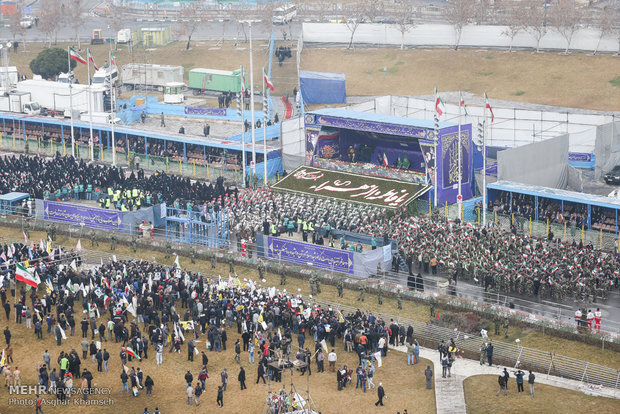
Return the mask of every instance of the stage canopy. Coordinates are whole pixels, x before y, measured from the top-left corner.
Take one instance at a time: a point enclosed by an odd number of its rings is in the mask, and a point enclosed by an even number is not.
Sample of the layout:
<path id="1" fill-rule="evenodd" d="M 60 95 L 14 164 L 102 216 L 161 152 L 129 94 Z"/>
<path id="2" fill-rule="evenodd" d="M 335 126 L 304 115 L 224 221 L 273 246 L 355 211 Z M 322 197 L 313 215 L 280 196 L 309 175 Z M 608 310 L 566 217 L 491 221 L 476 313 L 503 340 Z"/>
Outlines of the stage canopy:
<path id="1" fill-rule="evenodd" d="M 458 190 L 459 169 L 458 164 L 458 124 L 439 121 L 436 132 L 434 121 L 400 117 L 373 113 L 359 112 L 334 108 L 326 108 L 309 113 L 305 115 L 306 137 L 306 160 L 308 165 L 318 166 L 361 174 L 394 178 L 410 181 L 435 183 L 436 159 L 438 172 L 437 181 L 439 203 L 455 203 Z M 461 166 L 462 170 L 461 191 L 464 199 L 471 198 L 472 159 L 471 124 L 461 125 Z"/>

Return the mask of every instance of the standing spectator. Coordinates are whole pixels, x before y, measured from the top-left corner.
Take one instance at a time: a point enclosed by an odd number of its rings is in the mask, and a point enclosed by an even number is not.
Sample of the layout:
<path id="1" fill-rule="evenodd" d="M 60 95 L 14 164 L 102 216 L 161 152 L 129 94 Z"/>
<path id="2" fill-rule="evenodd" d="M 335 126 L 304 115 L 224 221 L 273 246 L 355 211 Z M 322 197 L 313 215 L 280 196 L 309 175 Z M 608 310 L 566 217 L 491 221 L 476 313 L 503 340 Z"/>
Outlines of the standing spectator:
<path id="1" fill-rule="evenodd" d="M 127 392 L 128 393 L 129 393 L 128 378 L 127 372 L 123 371 L 120 376 L 122 383 L 122 388 L 121 393 L 126 390 Z"/>
<path id="2" fill-rule="evenodd" d="M 375 404 L 375 406 L 381 405 L 381 406 L 385 405 L 383 403 L 383 399 L 385 396 L 385 392 L 381 382 L 380 381 L 379 386 L 377 389 L 378 396 L 378 400 Z"/>
<path id="3" fill-rule="evenodd" d="M 195 389 L 195 405 L 198 406 L 200 405 L 200 397 L 203 391 L 203 390 L 202 386 L 200 382 L 197 382 Z"/>
<path id="4" fill-rule="evenodd" d="M 432 381 L 433 373 L 431 369 L 430 370 L 430 365 L 427 365 L 427 369 L 424 372 L 424 373 L 426 380 L 426 389 L 432 389 Z"/>
<path id="5" fill-rule="evenodd" d="M 523 392 L 524 392 L 523 385 L 523 378 L 525 374 L 522 370 L 519 369 L 515 374 L 517 386 L 518 388 L 518 393 Z"/>
<path id="6" fill-rule="evenodd" d="M 243 390 L 247 388 L 245 383 L 246 377 L 245 371 L 243 367 L 241 367 L 238 376 L 238 381 L 240 382 L 241 390 Z"/>
<path id="7" fill-rule="evenodd" d="M 222 385 L 221 386 L 223 391 L 227 391 L 226 390 L 228 379 L 227 369 L 225 367 L 221 373 L 221 381 Z"/>
<path id="8" fill-rule="evenodd" d="M 408 361 L 407 365 L 412 365 L 415 363 L 414 360 L 414 352 L 415 348 L 413 344 L 412 343 L 408 343 L 406 344 L 407 352 L 407 361 Z"/>
<path id="9" fill-rule="evenodd" d="M 222 408 L 223 406 L 223 391 L 221 386 L 218 387 L 217 396 L 217 400 L 216 400 L 219 407 Z"/>
<path id="10" fill-rule="evenodd" d="M 193 376 L 190 371 L 191 370 L 188 370 L 184 377 L 186 381 L 186 386 L 189 387 L 190 387 L 193 381 Z"/>
<path id="11" fill-rule="evenodd" d="M 534 396 L 534 388 L 535 376 L 532 372 L 531 369 L 529 372 L 528 381 L 530 388 L 530 395 L 533 396 Z"/>
<path id="12" fill-rule="evenodd" d="M 104 348 L 103 357 L 103 364 L 104 372 L 108 372 L 108 366 L 110 355 L 106 348 L 105 350 Z"/>
<path id="13" fill-rule="evenodd" d="M 319 349 L 316 354 L 317 370 L 319 372 L 324 372 L 324 362 L 325 356 L 322 349 Z"/>
<path id="14" fill-rule="evenodd" d="M 187 405 L 192 405 L 193 401 L 194 390 L 190 382 L 187 386 L 186 388 L 187 400 Z"/>
<path id="15" fill-rule="evenodd" d="M 488 362 L 489 366 L 492 366 L 493 364 L 493 346 L 492 342 L 489 342 L 489 343 L 486 350 L 487 354 Z"/>
<path id="16" fill-rule="evenodd" d="M 151 377 L 147 375 L 146 379 L 144 384 L 146 389 L 146 396 L 152 396 L 152 389 L 154 385 L 154 382 Z"/>
<path id="17" fill-rule="evenodd" d="M 335 366 L 337 359 L 337 355 L 334 350 L 333 348 L 329 354 L 328 353 L 329 370 L 330 372 L 334 372 L 335 370 Z"/>
<path id="18" fill-rule="evenodd" d="M 7 325 L 5 329 L 3 332 L 4 334 L 7 347 L 10 346 L 11 337 L 11 333 L 8 326 Z"/>
<path id="19" fill-rule="evenodd" d="M 504 396 L 508 395 L 507 394 L 507 388 L 506 384 L 507 380 L 503 372 L 499 375 L 498 379 L 499 389 L 496 395 L 497 396 L 499 396 L 503 389 Z"/>

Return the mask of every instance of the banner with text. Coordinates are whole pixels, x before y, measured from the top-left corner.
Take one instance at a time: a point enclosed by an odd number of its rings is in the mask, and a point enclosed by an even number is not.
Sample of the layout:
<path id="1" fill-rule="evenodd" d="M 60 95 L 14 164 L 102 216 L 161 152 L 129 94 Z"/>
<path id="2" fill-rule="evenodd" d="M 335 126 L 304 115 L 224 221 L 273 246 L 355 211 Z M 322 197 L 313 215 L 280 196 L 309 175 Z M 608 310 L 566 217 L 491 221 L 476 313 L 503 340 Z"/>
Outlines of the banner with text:
<path id="1" fill-rule="evenodd" d="M 58 202 L 44 201 L 44 219 L 49 220 L 60 221 L 92 228 L 111 230 L 122 230 L 122 212 L 118 211 L 101 209 L 78 205 Z"/>
<path id="2" fill-rule="evenodd" d="M 268 257 L 275 259 L 282 260 L 299 264 L 312 266 L 345 273 L 353 274 L 353 252 L 301 242 L 268 236 Z"/>

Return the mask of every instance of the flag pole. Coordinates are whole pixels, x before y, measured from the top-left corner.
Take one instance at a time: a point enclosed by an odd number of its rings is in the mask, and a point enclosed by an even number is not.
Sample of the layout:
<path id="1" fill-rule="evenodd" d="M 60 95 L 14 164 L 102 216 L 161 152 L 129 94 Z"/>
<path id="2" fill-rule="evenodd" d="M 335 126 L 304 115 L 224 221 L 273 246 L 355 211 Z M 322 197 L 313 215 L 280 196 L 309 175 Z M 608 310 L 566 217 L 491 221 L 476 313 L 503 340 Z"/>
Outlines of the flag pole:
<path id="1" fill-rule="evenodd" d="M 487 106 L 486 104 L 487 96 L 485 91 L 485 105 L 483 113 L 482 143 L 482 153 L 483 159 L 482 178 L 483 185 L 482 194 L 482 224 L 483 228 L 486 227 L 486 211 L 487 205 L 486 198 L 487 200 L 486 177 L 486 132 Z"/>
<path id="2" fill-rule="evenodd" d="M 263 158 L 264 170 L 264 182 L 265 188 L 267 185 L 267 153 L 266 134 L 267 112 L 267 108 L 263 108 L 263 146 L 264 154 Z M 263 88 L 263 103 L 268 105 L 268 101 L 266 93 L 265 80 L 265 67 L 262 68 L 263 74 L 263 80 L 262 84 Z"/>
<path id="3" fill-rule="evenodd" d="M 87 49 L 87 62 L 88 84 L 88 94 L 89 116 L 89 128 L 90 132 L 89 145 L 90 158 L 91 162 L 94 161 L 94 142 L 93 137 L 92 114 L 92 85 L 90 73 L 90 60 L 91 54 L 90 49 Z"/>
<path id="4" fill-rule="evenodd" d="M 244 105 L 244 101 L 245 79 L 243 65 L 240 68 L 240 85 L 241 83 L 240 91 L 241 97 L 240 101 L 241 111 L 241 121 L 242 135 L 241 133 L 242 141 L 242 160 L 243 182 L 243 186 L 245 189 L 246 177 L 246 163 L 245 138 L 245 124 Z"/>
<path id="5" fill-rule="evenodd" d="M 116 108 L 115 103 L 115 90 L 112 79 L 110 77 L 110 100 L 111 106 L 112 122 L 111 126 L 112 148 L 112 166 L 116 166 L 116 160 L 115 137 L 115 132 L 114 128 L 115 124 L 114 119 L 115 121 L 115 112 Z M 112 59 L 111 58 L 111 51 L 109 51 L 109 57 L 108 61 L 111 63 Z M 114 63 L 116 67 L 116 62 L 114 62 Z"/>
<path id="6" fill-rule="evenodd" d="M 73 110 L 72 89 L 71 66 L 70 64 L 71 60 L 71 54 L 70 47 L 68 47 L 68 73 L 69 85 L 70 107 L 70 117 L 71 139 L 72 150 L 71 152 L 73 157 L 75 157 L 75 146 L 74 129 Z"/>
<path id="7" fill-rule="evenodd" d="M 458 172 L 459 170 L 458 179 L 458 193 L 457 200 L 458 216 L 459 220 L 462 220 L 462 188 L 461 190 L 462 182 L 462 164 L 461 129 L 461 108 L 463 101 L 462 96 L 462 92 L 459 92 L 458 120 Z"/>
<path id="8" fill-rule="evenodd" d="M 253 70 L 253 57 L 252 34 L 252 21 L 248 21 L 249 27 L 250 56 L 250 99 L 251 121 L 252 154 L 252 181 L 256 172 L 256 159 L 255 136 L 255 128 L 254 121 L 255 123 L 254 102 L 253 95 L 254 91 Z"/>

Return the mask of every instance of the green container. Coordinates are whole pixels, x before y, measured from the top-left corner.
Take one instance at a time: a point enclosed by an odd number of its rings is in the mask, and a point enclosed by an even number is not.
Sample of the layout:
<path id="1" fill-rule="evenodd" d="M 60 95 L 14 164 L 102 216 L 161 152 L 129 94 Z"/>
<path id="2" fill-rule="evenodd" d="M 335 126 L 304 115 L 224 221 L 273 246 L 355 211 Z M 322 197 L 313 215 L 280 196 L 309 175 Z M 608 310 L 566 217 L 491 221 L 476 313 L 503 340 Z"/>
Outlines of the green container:
<path id="1" fill-rule="evenodd" d="M 240 70 L 231 71 L 227 71 L 212 69 L 197 68 L 189 71 L 188 80 L 189 88 L 199 91 L 205 90 L 206 91 L 232 92 L 237 93 L 241 91 L 241 81 Z M 248 88 L 249 80 L 246 72 L 244 70 L 245 82 L 245 88 Z"/>

